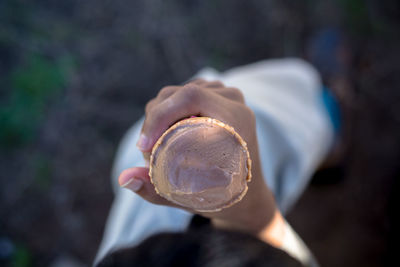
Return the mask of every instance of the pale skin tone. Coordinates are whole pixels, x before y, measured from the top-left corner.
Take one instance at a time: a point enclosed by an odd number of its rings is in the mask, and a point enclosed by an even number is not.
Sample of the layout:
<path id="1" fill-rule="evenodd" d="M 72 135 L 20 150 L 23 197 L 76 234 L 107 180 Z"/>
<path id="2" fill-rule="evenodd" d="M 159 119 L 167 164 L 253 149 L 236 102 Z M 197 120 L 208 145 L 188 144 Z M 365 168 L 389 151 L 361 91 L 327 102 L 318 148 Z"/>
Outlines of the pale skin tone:
<path id="1" fill-rule="evenodd" d="M 201 116 L 215 118 L 233 127 L 247 143 L 252 163 L 252 181 L 248 184 L 249 190 L 243 199 L 237 204 L 218 212 L 206 212 L 200 213 L 177 205 L 163 198 L 156 193 L 148 175 L 149 169 L 145 167 L 135 167 L 124 170 L 119 177 L 120 185 L 134 192 L 151 203 L 179 208 L 210 218 L 213 225 L 218 228 L 246 232 L 276 247 L 280 247 L 284 236 L 284 220 L 277 207 L 272 193 L 264 181 L 259 157 L 255 117 L 252 111 L 245 104 L 242 93 L 236 88 L 226 87 L 219 81 L 209 82 L 200 79 L 188 83 L 182 86 L 171 86 L 165 87 L 158 93 L 157 97 L 153 99 L 146 105 L 144 122 L 141 136 L 137 145 L 147 160 L 154 145 L 160 136 L 172 125 L 178 121 L 191 116 Z"/>

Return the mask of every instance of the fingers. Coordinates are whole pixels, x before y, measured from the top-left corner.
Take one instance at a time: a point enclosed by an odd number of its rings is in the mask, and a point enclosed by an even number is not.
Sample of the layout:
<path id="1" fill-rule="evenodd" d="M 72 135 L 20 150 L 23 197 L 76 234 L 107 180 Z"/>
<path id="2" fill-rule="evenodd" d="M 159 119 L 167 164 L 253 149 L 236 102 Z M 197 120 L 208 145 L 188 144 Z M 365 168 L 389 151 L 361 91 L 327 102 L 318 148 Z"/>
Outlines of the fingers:
<path id="1" fill-rule="evenodd" d="M 211 81 L 213 82 L 209 82 L 206 84 L 205 85 L 206 88 L 224 88 L 224 84 L 222 82 L 218 81 Z"/>
<path id="2" fill-rule="evenodd" d="M 143 152 L 151 151 L 152 147 L 165 130 L 167 130 L 171 125 L 180 120 L 193 115 L 199 115 L 202 107 L 202 103 L 204 103 L 204 97 L 199 86 L 194 84 L 188 84 L 168 98 L 162 101 L 146 111 L 146 119 L 143 125 L 142 133 L 137 144 L 138 148 Z"/>
<path id="3" fill-rule="evenodd" d="M 245 103 L 244 97 L 242 92 L 239 89 L 230 87 L 228 88 L 222 87 L 224 88 L 218 88 L 218 89 L 213 91 L 213 92 L 226 98 L 240 103 Z"/>
<path id="4" fill-rule="evenodd" d="M 157 96 L 157 99 L 162 100 L 163 100 L 175 93 L 179 88 L 178 86 L 168 86 L 161 89 Z"/>
<path id="5" fill-rule="evenodd" d="M 177 121 L 192 116 L 209 116 L 215 114 L 214 118 L 219 119 L 220 115 L 227 112 L 228 108 L 223 108 L 223 103 L 228 100 L 243 104 L 244 100 L 243 94 L 237 88 L 226 88 L 220 81 L 207 82 L 201 79 L 197 79 L 181 87 L 173 86 L 164 87 L 160 92 L 156 98 L 149 102 L 146 106 L 146 119 L 143 125 L 142 133 L 137 144 L 138 148 L 143 152 L 146 158 L 157 140 L 162 134 L 166 130 Z"/>
<path id="6" fill-rule="evenodd" d="M 207 83 L 207 81 L 201 78 L 194 78 L 196 79 L 192 79 L 183 84 L 183 86 L 188 85 L 186 84 L 191 84 L 202 85 Z"/>
<path id="7" fill-rule="evenodd" d="M 192 84 L 194 84 L 204 86 L 206 88 L 213 88 L 224 87 L 224 84 L 222 82 L 218 81 L 207 81 L 203 79 L 200 78 L 196 78 L 196 79 L 188 81 L 188 82 L 183 85 Z"/>
<path id="8" fill-rule="evenodd" d="M 224 88 L 224 84 L 222 82 L 218 81 L 216 81 L 208 82 L 202 79 L 195 79 L 185 84 L 185 85 L 189 84 L 193 84 L 201 86 L 203 86 L 206 88 Z M 158 94 L 157 97 L 158 100 L 163 100 L 169 97 L 181 88 L 181 86 L 167 86 L 163 88 L 162 88 Z"/>
<path id="9" fill-rule="evenodd" d="M 144 199 L 154 204 L 177 207 L 178 206 L 165 199 L 157 194 L 154 188 L 154 186 L 151 182 L 148 173 L 149 169 L 141 167 L 133 167 L 135 168 L 130 168 L 123 171 L 120 175 L 118 179 L 120 186 L 129 190 L 139 195 Z"/>

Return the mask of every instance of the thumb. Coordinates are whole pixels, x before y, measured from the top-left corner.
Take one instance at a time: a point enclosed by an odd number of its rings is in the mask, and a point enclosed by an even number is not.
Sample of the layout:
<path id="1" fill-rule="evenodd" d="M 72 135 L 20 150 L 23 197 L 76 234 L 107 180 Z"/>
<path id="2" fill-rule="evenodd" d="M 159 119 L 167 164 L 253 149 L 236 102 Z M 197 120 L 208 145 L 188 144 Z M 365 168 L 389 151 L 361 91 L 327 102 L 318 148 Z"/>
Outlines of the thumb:
<path id="1" fill-rule="evenodd" d="M 121 173 L 118 179 L 119 185 L 124 188 L 128 189 L 142 197 L 144 199 L 154 204 L 169 206 L 178 207 L 175 204 L 165 199 L 156 193 L 154 186 L 151 182 L 148 174 L 150 169 L 142 167 L 134 167 L 125 170 Z"/>

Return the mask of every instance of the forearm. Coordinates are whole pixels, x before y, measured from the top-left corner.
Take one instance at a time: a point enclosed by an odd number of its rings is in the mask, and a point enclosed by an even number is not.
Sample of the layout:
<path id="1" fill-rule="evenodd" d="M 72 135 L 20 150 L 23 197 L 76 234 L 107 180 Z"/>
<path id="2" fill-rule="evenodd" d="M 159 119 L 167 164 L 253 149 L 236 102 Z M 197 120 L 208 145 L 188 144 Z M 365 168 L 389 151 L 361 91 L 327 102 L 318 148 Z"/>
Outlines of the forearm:
<path id="1" fill-rule="evenodd" d="M 235 221 L 225 219 L 215 218 L 211 219 L 212 224 L 217 228 L 221 229 L 230 230 L 240 231 L 248 233 L 267 243 L 281 249 L 285 231 L 285 221 L 282 215 L 276 207 L 272 212 L 272 216 L 268 211 L 266 215 L 261 215 L 264 211 L 259 211 L 254 214 L 261 214 L 258 216 L 253 216 L 245 218 L 236 219 Z"/>
<path id="2" fill-rule="evenodd" d="M 260 169 L 258 164 L 254 164 L 253 175 L 253 180 L 249 184 L 249 191 L 242 201 L 236 204 L 234 209 L 228 209 L 223 211 L 217 216 L 211 219 L 212 224 L 217 228 L 229 230 L 235 230 L 248 233 L 273 246 L 280 248 L 284 235 L 285 221 L 276 204 L 272 193 L 265 183 Z M 256 158 L 255 163 L 258 163 Z"/>

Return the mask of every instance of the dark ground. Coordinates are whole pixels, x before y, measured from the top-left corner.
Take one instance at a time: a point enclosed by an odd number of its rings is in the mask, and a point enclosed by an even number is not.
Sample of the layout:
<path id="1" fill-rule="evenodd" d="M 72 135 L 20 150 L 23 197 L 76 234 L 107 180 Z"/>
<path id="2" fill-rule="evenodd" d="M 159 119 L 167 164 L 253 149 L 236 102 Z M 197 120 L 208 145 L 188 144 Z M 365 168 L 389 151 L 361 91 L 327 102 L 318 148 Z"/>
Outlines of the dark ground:
<path id="1" fill-rule="evenodd" d="M 119 139 L 132 123 L 142 115 L 144 105 L 164 85 L 181 83 L 203 66 L 210 65 L 220 70 L 266 58 L 305 55 L 308 40 L 316 31 L 329 27 L 341 29 L 347 37 L 348 67 L 342 75 L 349 78 L 350 87 L 346 88 L 328 79 L 340 101 L 344 116 L 344 138 L 346 146 L 342 170 L 320 173 L 288 218 L 314 252 L 323 266 L 398 266 L 395 247 L 397 232 L 394 228 L 400 223 L 395 216 L 397 212 L 400 141 L 399 40 L 399 1 L 332 1 L 271 1 L 203 1 L 117 0 L 113 1 L 77 0 L 54 1 L 2 0 L 0 4 L 0 240 L 0 266 L 56 266 L 60 259 L 72 259 L 85 264 L 90 263 L 99 244 L 106 216 L 112 200 L 109 175 L 115 150 Z"/>

